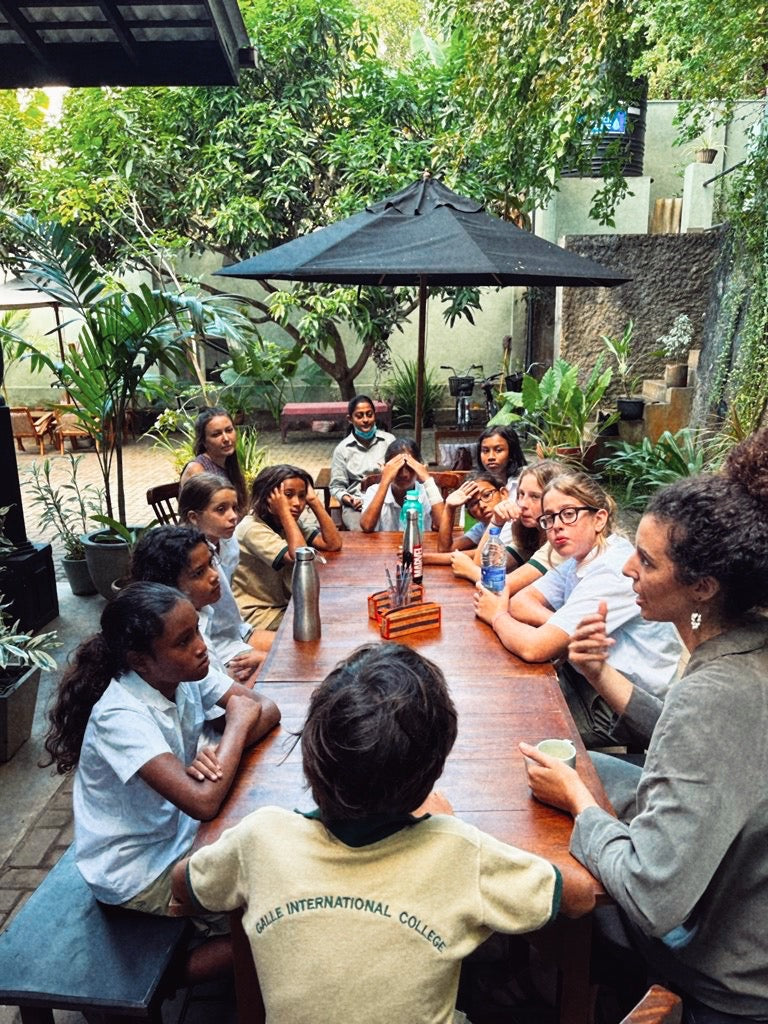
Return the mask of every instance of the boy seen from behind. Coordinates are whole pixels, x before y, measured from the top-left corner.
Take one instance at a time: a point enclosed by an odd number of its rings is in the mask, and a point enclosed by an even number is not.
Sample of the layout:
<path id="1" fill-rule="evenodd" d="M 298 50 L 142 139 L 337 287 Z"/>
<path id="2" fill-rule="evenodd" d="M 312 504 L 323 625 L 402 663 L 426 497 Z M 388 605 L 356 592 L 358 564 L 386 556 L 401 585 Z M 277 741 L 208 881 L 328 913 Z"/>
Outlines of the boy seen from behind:
<path id="1" fill-rule="evenodd" d="M 461 962 L 494 931 L 517 934 L 541 928 L 562 911 L 574 916 L 592 910 L 592 894 L 580 881 L 564 881 L 556 868 L 543 859 L 500 842 L 452 816 L 450 805 L 433 789 L 456 738 L 457 716 L 441 669 L 406 646 L 383 644 L 360 648 L 334 669 L 313 695 L 301 738 L 304 773 L 319 809 L 305 815 L 273 807 L 260 808 L 174 869 L 174 895 L 189 907 L 225 912 L 244 907 L 243 925 L 251 945 L 268 1019 L 313 1024 L 320 1020 L 390 1024 L 394 1021 L 452 1022 Z"/>

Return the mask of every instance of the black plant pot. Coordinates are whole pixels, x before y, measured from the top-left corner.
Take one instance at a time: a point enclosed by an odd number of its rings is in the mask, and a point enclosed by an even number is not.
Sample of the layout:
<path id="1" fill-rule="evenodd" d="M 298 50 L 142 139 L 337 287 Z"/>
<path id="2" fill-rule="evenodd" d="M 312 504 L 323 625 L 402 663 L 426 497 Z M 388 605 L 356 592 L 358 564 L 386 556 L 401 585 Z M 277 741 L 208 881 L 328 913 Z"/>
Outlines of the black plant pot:
<path id="1" fill-rule="evenodd" d="M 113 581 L 119 577 L 128 575 L 130 567 L 131 553 L 128 543 L 105 529 L 88 535 L 84 535 L 80 538 L 85 548 L 87 565 L 91 579 L 99 594 L 107 600 L 111 600 L 114 595 L 111 586 Z"/>
<path id="2" fill-rule="evenodd" d="M 40 677 L 40 669 L 34 666 L 22 668 L 10 668 L 0 674 L 0 762 L 8 761 L 30 736 L 32 727 Z"/>
<path id="3" fill-rule="evenodd" d="M 639 420 L 643 418 L 645 399 L 638 397 L 617 398 L 617 406 L 621 420 Z"/>

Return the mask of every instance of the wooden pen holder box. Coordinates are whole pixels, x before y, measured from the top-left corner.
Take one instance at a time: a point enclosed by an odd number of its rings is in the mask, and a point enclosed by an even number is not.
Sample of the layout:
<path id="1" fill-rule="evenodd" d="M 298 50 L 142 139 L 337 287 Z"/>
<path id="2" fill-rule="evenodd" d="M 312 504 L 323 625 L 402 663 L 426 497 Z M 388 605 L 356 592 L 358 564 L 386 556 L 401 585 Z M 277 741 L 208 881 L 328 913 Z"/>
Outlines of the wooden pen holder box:
<path id="1" fill-rule="evenodd" d="M 390 609 L 390 596 L 388 590 L 383 590 L 368 596 L 368 613 L 369 619 L 380 622 L 382 613 Z M 424 591 L 423 585 L 411 583 L 409 590 L 409 604 L 417 604 L 422 602 Z"/>
<path id="2" fill-rule="evenodd" d="M 441 609 L 439 604 L 432 602 L 422 602 L 395 609 L 389 609 L 382 612 L 380 619 L 380 630 L 382 638 L 395 640 L 406 635 L 429 630 L 439 629 L 441 624 Z"/>

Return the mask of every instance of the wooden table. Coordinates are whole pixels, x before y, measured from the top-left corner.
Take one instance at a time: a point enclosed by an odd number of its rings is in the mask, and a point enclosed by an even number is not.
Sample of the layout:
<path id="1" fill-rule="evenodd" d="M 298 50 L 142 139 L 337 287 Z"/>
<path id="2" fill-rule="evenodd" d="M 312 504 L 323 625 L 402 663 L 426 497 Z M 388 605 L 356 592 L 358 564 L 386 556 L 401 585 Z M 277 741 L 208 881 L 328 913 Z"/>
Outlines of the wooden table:
<path id="1" fill-rule="evenodd" d="M 557 865 L 564 874 L 579 873 L 592 881 L 597 900 L 606 900 L 604 890 L 568 853 L 571 817 L 531 799 L 517 742 L 524 740 L 534 743 L 549 737 L 571 737 L 577 748 L 577 770 L 606 808 L 610 807 L 566 706 L 550 664 L 528 664 L 505 652 L 490 629 L 474 617 L 470 584 L 455 579 L 449 566 L 426 566 L 424 575 L 425 599 L 440 603 L 442 611 L 441 629 L 406 637 L 407 644 L 438 664 L 446 676 L 459 716 L 458 737 L 439 784 L 460 817 L 502 840 L 538 853 Z M 288 609 L 262 671 L 257 689 L 275 700 L 282 712 L 282 724 L 245 756 L 232 790 L 216 820 L 202 825 L 196 845 L 206 844 L 258 806 L 270 804 L 307 810 L 315 805 L 303 786 L 300 749 L 291 745 L 295 731 L 303 724 L 309 695 L 335 664 L 362 643 L 381 642 L 377 626 L 367 616 L 367 595 L 385 586 L 385 567 L 394 568 L 400 534 L 362 534 L 345 532 L 343 551 L 326 554 L 327 564 L 320 564 L 322 637 L 318 642 L 296 643 L 292 635 L 292 608 Z M 561 968 L 560 1024 L 584 1024 L 588 1019 L 591 916 L 572 921 L 561 915 L 557 922 L 531 940 L 545 947 Z M 428 547 L 434 544 L 434 534 L 424 538 Z"/>

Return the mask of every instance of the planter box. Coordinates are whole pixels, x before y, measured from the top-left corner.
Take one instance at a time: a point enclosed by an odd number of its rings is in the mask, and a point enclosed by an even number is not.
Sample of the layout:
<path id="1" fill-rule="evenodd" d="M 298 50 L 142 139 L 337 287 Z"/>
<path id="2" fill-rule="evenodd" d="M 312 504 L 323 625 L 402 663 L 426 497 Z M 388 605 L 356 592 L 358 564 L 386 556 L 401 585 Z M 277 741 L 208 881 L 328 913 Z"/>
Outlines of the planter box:
<path id="1" fill-rule="evenodd" d="M 36 703 L 40 677 L 40 668 L 29 667 L 13 682 L 6 686 L 0 676 L 0 762 L 5 762 L 11 759 L 16 752 L 30 736 Z"/>

